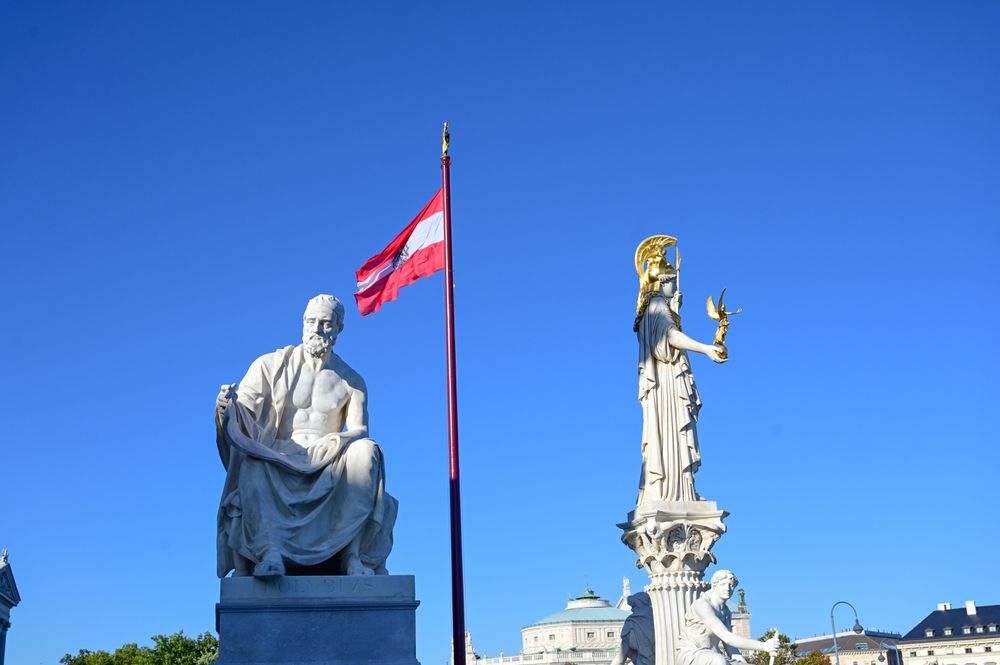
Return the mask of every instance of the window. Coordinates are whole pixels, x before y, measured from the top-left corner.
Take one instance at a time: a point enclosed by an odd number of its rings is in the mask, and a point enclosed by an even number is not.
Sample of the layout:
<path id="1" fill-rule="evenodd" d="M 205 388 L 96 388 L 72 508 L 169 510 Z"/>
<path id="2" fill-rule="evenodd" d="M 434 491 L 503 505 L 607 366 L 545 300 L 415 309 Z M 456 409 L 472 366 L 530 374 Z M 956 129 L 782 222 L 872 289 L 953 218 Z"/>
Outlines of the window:
<path id="1" fill-rule="evenodd" d="M 533 640 L 534 642 L 538 642 L 539 638 L 539 636 L 535 635 L 533 638 Z"/>
<path id="2" fill-rule="evenodd" d="M 987 653 L 992 652 L 992 646 L 985 646 L 984 649 L 985 653 L 986 651 Z"/>
<path id="3" fill-rule="evenodd" d="M 614 638 L 615 636 L 615 632 L 613 631 L 607 631 L 607 637 L 610 638 Z"/>
<path id="4" fill-rule="evenodd" d="M 951 628 L 944 628 L 943 631 L 944 636 L 951 636 L 953 632 Z"/>
<path id="5" fill-rule="evenodd" d="M 928 650 L 927 655 L 929 656 L 933 656 L 934 654 L 934 650 L 932 649 L 930 650 Z"/>
<path id="6" fill-rule="evenodd" d="M 984 627 L 981 625 L 977 626 L 976 625 L 975 632 L 979 634 L 980 634 L 984 632 Z"/>
<path id="7" fill-rule="evenodd" d="M 967 646 L 964 650 L 964 651 L 966 654 L 970 654 L 973 652 L 972 648 L 968 647 Z"/>
<path id="8" fill-rule="evenodd" d="M 909 653 L 909 657 L 915 657 L 917 656 L 917 652 L 915 651 L 910 651 Z"/>
<path id="9" fill-rule="evenodd" d="M 550 634 L 548 637 L 548 638 L 550 641 L 554 641 L 555 639 L 555 634 Z"/>
<path id="10" fill-rule="evenodd" d="M 997 630 L 997 626 L 996 624 L 992 624 L 988 626 L 988 632 L 996 632 Z"/>
<path id="11" fill-rule="evenodd" d="M 967 626 L 965 627 L 963 627 L 962 632 L 967 635 L 970 634 L 971 634 L 971 628 Z"/>
<path id="12" fill-rule="evenodd" d="M 926 629 L 925 632 L 925 636 L 928 637 L 933 637 L 934 633 L 933 629 Z M 945 634 L 949 634 L 951 633 L 947 633 Z"/>
<path id="13" fill-rule="evenodd" d="M 855 644 L 857 650 L 864 650 L 868 649 L 868 644 L 863 642 L 859 642 Z"/>
<path id="14" fill-rule="evenodd" d="M 589 631 L 586 633 L 586 637 L 589 638 L 594 638 L 595 636 L 595 632 L 591 631 Z"/>

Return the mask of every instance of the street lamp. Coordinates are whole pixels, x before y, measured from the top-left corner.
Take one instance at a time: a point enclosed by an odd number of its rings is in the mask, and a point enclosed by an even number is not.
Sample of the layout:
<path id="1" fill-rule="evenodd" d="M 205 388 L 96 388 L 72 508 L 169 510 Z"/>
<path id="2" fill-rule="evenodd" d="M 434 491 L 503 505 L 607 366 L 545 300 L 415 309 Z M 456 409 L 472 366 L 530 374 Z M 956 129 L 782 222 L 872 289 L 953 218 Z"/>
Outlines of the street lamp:
<path id="1" fill-rule="evenodd" d="M 833 637 L 835 656 L 836 665 L 840 665 L 839 656 L 839 646 L 837 640 L 837 633 L 834 621 L 834 610 L 837 605 L 844 604 L 850 607 L 854 613 L 855 617 L 855 623 L 852 629 L 854 633 L 859 634 L 863 633 L 864 629 L 858 619 L 857 612 L 853 605 L 846 601 L 837 601 L 831 608 L 831 626 L 833 630 Z"/>

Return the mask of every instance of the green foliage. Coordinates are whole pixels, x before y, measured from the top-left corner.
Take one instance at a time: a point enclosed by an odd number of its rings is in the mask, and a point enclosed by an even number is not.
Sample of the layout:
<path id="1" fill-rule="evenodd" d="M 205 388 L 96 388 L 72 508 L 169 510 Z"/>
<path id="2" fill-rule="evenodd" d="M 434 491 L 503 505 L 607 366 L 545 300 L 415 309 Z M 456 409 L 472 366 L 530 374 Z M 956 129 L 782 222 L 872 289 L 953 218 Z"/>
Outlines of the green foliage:
<path id="1" fill-rule="evenodd" d="M 796 665 L 831 665 L 831 662 L 828 656 L 824 655 L 818 651 L 814 651 L 806 656 L 798 660 Z"/>
<path id="2" fill-rule="evenodd" d="M 153 647 L 140 647 L 135 643 L 126 644 L 113 652 L 80 650 L 77 655 L 66 654 L 60 661 L 63 665 L 211 665 L 218 657 L 218 641 L 214 636 L 207 632 L 193 638 L 187 637 L 180 631 L 171 635 L 157 635 L 152 637 Z"/>
<path id="3" fill-rule="evenodd" d="M 795 662 L 795 653 L 791 640 L 787 635 L 779 633 L 779 648 L 775 656 L 774 665 L 790 665 Z M 766 652 L 756 652 L 748 658 L 748 662 L 752 665 L 769 665 L 770 661 L 770 654 Z M 775 633 L 774 629 L 771 629 L 758 638 L 761 641 L 765 641 L 771 638 Z"/>

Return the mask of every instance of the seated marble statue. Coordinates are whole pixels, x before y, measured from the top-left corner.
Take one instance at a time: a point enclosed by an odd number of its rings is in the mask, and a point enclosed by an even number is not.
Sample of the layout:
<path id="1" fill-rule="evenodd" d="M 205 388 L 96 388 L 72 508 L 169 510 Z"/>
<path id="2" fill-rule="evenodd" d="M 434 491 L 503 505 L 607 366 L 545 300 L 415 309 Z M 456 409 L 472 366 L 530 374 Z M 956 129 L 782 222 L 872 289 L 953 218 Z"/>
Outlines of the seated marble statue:
<path id="1" fill-rule="evenodd" d="M 619 653 L 613 659 L 611 665 L 623 665 L 627 662 L 637 665 L 655 665 L 655 631 L 651 603 L 648 593 L 640 592 L 626 598 L 632 613 L 625 619 L 621 632 L 621 640 Z"/>
<path id="2" fill-rule="evenodd" d="M 385 563 L 392 546 L 392 530 L 399 504 L 385 490 L 384 462 L 379 446 L 368 437 L 367 392 L 362 378 L 331 350 L 343 327 L 344 307 L 334 296 L 319 295 L 309 301 L 303 319 L 303 344 L 285 347 L 256 359 L 238 385 L 223 386 L 216 403 L 217 443 L 227 474 L 218 514 L 218 575 L 223 578 L 229 573 L 267 578 L 296 573 L 387 574 Z"/>
<path id="3" fill-rule="evenodd" d="M 746 662 L 738 649 L 749 649 L 773 653 L 778 649 L 779 640 L 777 635 L 764 642 L 742 637 L 733 633 L 731 627 L 731 613 L 726 604 L 738 584 L 738 579 L 731 571 L 723 569 L 715 572 L 711 579 L 711 588 L 694 601 L 687 610 L 677 648 L 676 665 L 727 665 L 732 662 Z"/>

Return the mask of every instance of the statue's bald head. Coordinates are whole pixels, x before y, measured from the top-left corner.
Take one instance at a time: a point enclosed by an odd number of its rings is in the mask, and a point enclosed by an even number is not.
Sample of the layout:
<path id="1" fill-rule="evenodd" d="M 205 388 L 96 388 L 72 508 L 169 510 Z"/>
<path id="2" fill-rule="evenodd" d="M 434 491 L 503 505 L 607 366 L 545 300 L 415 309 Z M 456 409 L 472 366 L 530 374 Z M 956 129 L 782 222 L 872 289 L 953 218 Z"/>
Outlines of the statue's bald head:
<path id="1" fill-rule="evenodd" d="M 325 294 L 321 294 L 312 298 L 308 301 L 304 315 L 304 319 L 312 317 L 317 318 L 331 319 L 338 332 L 343 330 L 345 309 L 340 300 L 331 295 Z"/>

